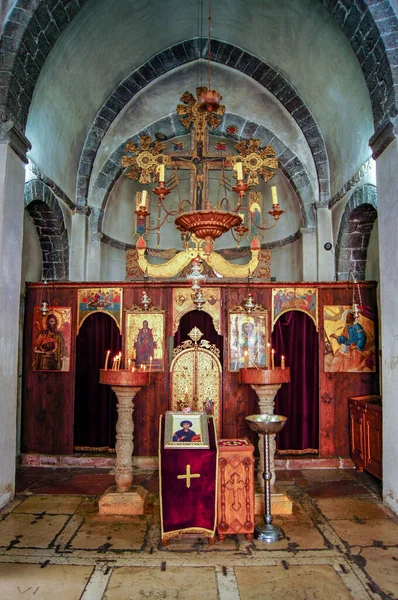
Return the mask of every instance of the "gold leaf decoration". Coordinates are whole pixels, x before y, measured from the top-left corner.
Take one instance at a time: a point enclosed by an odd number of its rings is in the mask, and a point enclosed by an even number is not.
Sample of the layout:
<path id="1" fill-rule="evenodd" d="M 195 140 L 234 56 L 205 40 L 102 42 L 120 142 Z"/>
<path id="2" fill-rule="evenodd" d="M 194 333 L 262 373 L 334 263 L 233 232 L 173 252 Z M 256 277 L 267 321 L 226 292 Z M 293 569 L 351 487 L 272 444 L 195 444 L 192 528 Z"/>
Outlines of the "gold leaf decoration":
<path id="1" fill-rule="evenodd" d="M 161 164 L 166 164 L 168 159 L 167 155 L 161 154 L 166 147 L 164 143 L 159 140 L 152 142 L 150 136 L 146 135 L 140 135 L 140 146 L 131 141 L 126 144 L 125 149 L 131 155 L 124 155 L 121 159 L 121 163 L 123 167 L 128 169 L 126 175 L 131 179 L 145 185 L 158 180 L 157 167 Z"/>

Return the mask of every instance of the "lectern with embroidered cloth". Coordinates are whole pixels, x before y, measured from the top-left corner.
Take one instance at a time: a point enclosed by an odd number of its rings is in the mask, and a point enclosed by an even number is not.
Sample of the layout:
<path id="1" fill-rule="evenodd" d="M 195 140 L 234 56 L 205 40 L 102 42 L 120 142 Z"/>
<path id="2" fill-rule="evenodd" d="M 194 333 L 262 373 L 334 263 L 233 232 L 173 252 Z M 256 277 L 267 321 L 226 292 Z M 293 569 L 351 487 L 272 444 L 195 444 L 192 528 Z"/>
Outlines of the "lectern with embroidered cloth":
<path id="1" fill-rule="evenodd" d="M 195 447 L 191 448 L 187 447 L 165 448 L 165 419 L 161 416 L 159 432 L 159 466 L 161 531 L 162 543 L 166 543 L 168 539 L 182 535 L 191 534 L 210 538 L 210 544 L 213 540 L 217 526 L 216 517 L 217 466 L 218 452 L 213 418 L 208 418 L 209 448 Z"/>

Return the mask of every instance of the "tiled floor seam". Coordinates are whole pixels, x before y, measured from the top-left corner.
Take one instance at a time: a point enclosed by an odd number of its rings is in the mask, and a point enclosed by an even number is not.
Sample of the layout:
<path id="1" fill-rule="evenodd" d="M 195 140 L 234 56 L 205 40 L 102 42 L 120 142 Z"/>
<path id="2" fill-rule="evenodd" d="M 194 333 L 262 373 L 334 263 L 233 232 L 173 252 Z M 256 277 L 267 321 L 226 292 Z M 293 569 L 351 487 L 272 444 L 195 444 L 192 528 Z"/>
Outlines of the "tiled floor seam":
<path id="1" fill-rule="evenodd" d="M 80 598 L 80 600 L 102 600 L 110 579 L 112 575 L 113 571 L 108 565 L 97 565 L 94 570 L 87 584 L 83 593 Z"/>

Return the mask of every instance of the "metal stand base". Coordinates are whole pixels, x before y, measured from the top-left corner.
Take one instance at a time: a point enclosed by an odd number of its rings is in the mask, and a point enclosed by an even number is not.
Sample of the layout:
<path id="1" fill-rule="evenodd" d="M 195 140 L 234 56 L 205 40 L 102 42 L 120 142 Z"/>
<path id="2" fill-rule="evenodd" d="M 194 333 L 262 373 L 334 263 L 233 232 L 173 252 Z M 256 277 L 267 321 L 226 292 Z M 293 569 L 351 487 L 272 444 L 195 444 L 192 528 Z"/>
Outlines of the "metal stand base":
<path id="1" fill-rule="evenodd" d="M 282 529 L 278 526 L 270 524 L 266 524 L 263 526 L 255 526 L 255 532 L 254 536 L 257 540 L 271 543 L 283 539 L 285 535 Z"/>

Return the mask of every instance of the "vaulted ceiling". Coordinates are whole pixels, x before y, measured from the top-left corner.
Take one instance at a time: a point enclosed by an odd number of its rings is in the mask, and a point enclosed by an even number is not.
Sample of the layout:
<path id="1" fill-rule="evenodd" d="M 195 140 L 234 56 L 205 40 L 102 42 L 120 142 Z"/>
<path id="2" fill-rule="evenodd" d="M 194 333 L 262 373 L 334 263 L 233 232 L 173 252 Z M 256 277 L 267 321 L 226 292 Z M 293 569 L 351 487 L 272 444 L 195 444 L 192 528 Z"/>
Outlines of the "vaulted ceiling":
<path id="1" fill-rule="evenodd" d="M 36 166 L 65 196 L 71 206 L 104 209 L 110 190 L 120 176 L 120 155 L 125 141 L 144 131 L 151 133 L 162 131 L 169 139 L 182 133 L 175 115 L 175 108 L 184 90 L 194 91 L 198 84 L 207 84 L 207 46 L 208 4 L 207 0 L 46 0 L 7 2 L 8 13 L 1 42 L 3 69 L 0 103 L 4 120 L 13 119 L 26 135 L 32 145 L 29 157 Z M 238 124 L 240 137 L 255 136 L 276 147 L 282 171 L 298 198 L 304 226 L 311 225 L 310 206 L 315 202 L 329 201 L 372 155 L 368 140 L 396 115 L 395 69 L 397 20 L 389 2 L 365 2 L 361 0 L 214 0 L 211 7 L 211 85 L 221 92 L 227 111 L 220 133 L 231 123 Z"/>

